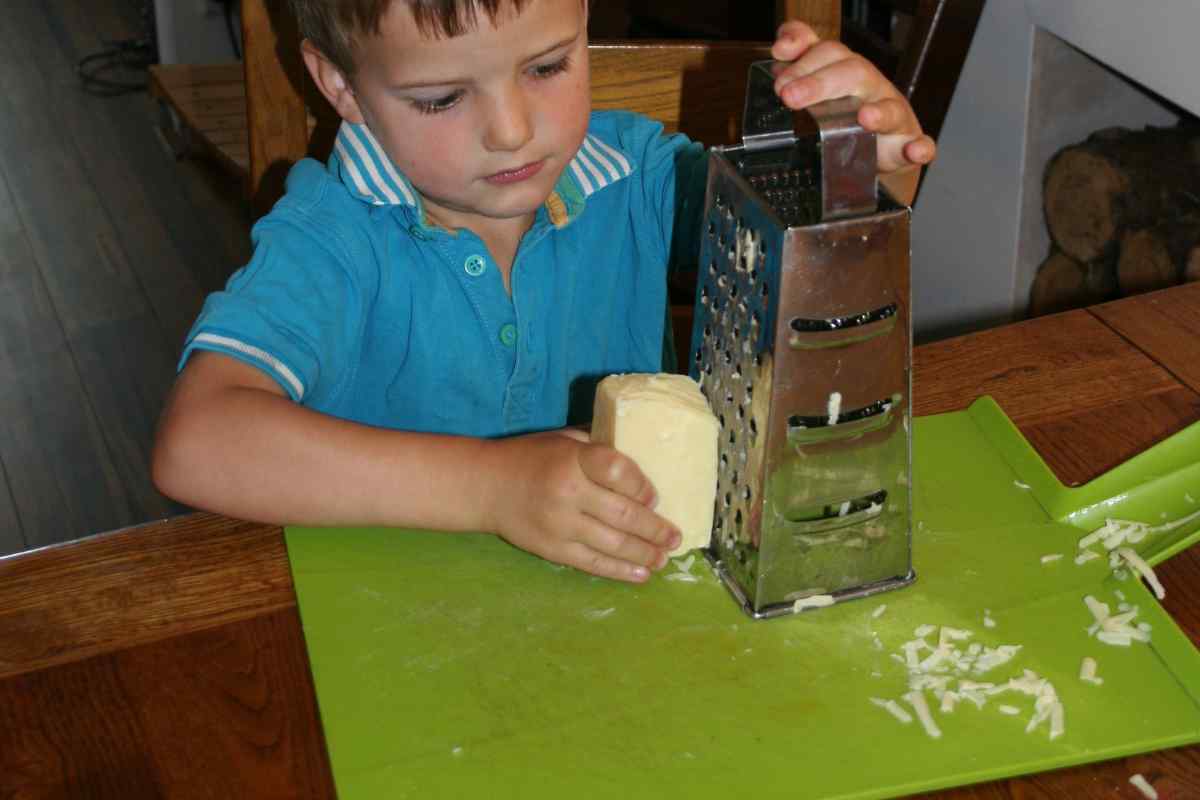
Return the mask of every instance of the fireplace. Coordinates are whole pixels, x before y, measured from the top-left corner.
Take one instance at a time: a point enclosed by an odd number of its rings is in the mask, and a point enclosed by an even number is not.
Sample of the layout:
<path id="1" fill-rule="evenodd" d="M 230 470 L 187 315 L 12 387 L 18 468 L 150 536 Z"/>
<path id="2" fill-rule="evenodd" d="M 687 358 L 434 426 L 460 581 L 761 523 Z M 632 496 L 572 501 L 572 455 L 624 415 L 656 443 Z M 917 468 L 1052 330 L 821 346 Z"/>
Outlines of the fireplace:
<path id="1" fill-rule="evenodd" d="M 1061 149 L 1107 127 L 1171 126 L 1200 112 L 1200 51 L 1191 40 L 1200 28 L 1200 4 L 1192 0 L 1159 0 L 1148 5 L 1119 0 L 988 0 L 943 127 L 938 161 L 929 169 L 913 210 L 913 317 L 918 339 L 929 340 L 1020 319 L 1025 315 L 1033 279 L 1050 248 L 1043 212 L 1042 183 L 1047 163 Z"/>

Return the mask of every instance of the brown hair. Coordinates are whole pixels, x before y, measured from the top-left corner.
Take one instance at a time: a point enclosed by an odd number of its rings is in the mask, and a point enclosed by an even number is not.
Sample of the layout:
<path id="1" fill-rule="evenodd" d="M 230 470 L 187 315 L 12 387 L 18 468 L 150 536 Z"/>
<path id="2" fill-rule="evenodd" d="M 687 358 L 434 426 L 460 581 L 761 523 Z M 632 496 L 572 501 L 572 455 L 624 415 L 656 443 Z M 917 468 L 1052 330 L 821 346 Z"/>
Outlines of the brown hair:
<path id="1" fill-rule="evenodd" d="M 355 38 L 364 35 L 378 35 L 382 18 L 395 2 L 406 2 L 422 35 L 437 38 L 452 38 L 475 28 L 481 8 L 493 22 L 503 6 L 512 5 L 519 13 L 529 0 L 288 0 L 302 36 L 308 39 L 346 75 L 353 75 L 355 66 L 353 55 Z"/>

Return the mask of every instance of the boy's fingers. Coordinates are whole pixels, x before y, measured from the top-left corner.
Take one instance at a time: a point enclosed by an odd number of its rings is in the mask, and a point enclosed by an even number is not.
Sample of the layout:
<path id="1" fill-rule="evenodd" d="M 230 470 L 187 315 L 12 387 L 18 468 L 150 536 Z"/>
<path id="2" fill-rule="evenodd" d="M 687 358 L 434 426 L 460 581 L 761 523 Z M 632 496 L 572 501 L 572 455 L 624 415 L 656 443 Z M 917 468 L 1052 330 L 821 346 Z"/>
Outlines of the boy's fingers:
<path id="1" fill-rule="evenodd" d="M 588 542 L 592 546 L 612 555 L 638 561 L 649 566 L 655 563 L 657 552 L 648 560 L 633 555 L 647 552 L 640 549 L 628 550 L 624 545 L 624 540 L 634 537 L 652 551 L 658 548 L 672 548 L 678 544 L 679 534 L 675 527 L 643 505 L 613 492 L 598 492 L 584 502 L 583 511 L 602 525 L 608 536 L 596 538 Z"/>
<path id="2" fill-rule="evenodd" d="M 890 95 L 890 91 L 880 89 L 882 78 L 866 61 L 856 58 L 844 58 L 821 66 L 815 70 L 804 73 L 790 70 L 780 77 L 778 95 L 789 108 L 797 109 L 825 100 L 854 95 L 868 102 L 876 102 Z M 790 80 L 783 80 L 787 76 L 795 76 Z"/>
<path id="3" fill-rule="evenodd" d="M 936 154 L 936 147 L 932 139 L 925 135 L 915 137 L 905 135 L 893 134 L 877 136 L 878 168 L 880 172 L 891 172 L 916 165 L 930 164 Z"/>
<path id="4" fill-rule="evenodd" d="M 935 141 L 929 136 L 924 134 L 905 145 L 904 153 L 908 161 L 917 164 L 928 164 L 932 162 L 936 156 L 937 147 Z"/>
<path id="5" fill-rule="evenodd" d="M 633 583 L 643 583 L 650 577 L 650 570 L 646 567 L 620 560 L 594 550 L 579 542 L 574 542 L 566 547 L 560 558 L 556 558 L 559 562 L 597 576 Z"/>
<path id="6" fill-rule="evenodd" d="M 917 134 L 921 129 L 908 103 L 898 98 L 889 98 L 863 105 L 858 114 L 859 123 L 866 129 L 878 134 Z"/>
<path id="7" fill-rule="evenodd" d="M 811 27 L 799 21 L 793 20 L 781 25 L 777 31 L 776 38 L 771 50 L 772 57 L 780 61 L 793 61 L 815 44 L 821 40 Z"/>
<path id="8" fill-rule="evenodd" d="M 776 79 L 805 75 L 815 72 L 832 64 L 849 59 L 861 59 L 851 50 L 840 42 L 832 40 L 821 40 L 810 46 L 797 58 L 783 65 L 776 75 Z"/>
<path id="9" fill-rule="evenodd" d="M 607 446 L 599 445 L 582 448 L 579 457 L 580 466 L 584 473 L 592 482 L 635 501 L 643 506 L 652 507 L 656 500 L 655 490 L 632 459 Z"/>
<path id="10" fill-rule="evenodd" d="M 653 570 L 661 568 L 666 562 L 666 551 L 652 545 L 646 540 L 614 528 L 595 520 L 588 520 L 576 531 L 577 541 L 587 546 L 592 550 L 618 560 Z"/>

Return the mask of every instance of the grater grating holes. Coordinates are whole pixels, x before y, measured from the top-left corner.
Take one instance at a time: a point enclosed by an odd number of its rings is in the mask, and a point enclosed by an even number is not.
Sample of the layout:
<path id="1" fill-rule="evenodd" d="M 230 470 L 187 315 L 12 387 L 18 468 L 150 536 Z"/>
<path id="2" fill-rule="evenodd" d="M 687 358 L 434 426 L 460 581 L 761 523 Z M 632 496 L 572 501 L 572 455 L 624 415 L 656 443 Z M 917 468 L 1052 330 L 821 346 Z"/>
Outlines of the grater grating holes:
<path id="1" fill-rule="evenodd" d="M 715 210 L 710 213 L 702 248 L 707 269 L 698 291 L 701 334 L 693 357 L 701 388 L 717 415 L 721 433 L 716 510 L 714 528 L 720 541 L 743 561 L 746 555 L 734 546 L 741 536 L 751 537 L 747 521 L 756 517 L 753 507 L 758 490 L 751 483 L 761 478 L 751 470 L 750 449 L 759 445 L 759 421 L 754 418 L 753 404 L 754 393 L 753 378 L 763 362 L 756 349 L 764 332 L 762 298 L 770 295 L 761 269 L 766 265 L 767 248 L 763 246 L 763 236 L 736 204 L 722 192 L 714 193 Z"/>

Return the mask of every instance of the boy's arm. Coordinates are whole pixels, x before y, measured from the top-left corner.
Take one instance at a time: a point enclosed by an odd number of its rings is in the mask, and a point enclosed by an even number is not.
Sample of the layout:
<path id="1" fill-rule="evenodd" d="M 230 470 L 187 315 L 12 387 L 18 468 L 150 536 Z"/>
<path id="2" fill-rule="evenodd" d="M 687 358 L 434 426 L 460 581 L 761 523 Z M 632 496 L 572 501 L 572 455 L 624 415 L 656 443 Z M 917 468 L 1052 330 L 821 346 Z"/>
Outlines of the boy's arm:
<path id="1" fill-rule="evenodd" d="M 186 504 L 240 518 L 282 524 L 337 525 L 377 525 L 494 532 L 525 551 L 602 576 L 638 582 L 666 563 L 666 554 L 678 541 L 679 532 L 649 510 L 655 501 L 653 489 L 633 462 L 610 448 L 589 443 L 583 435 L 560 433 L 490 440 L 379 429 L 334 418 L 295 404 L 269 376 L 226 355 L 199 351 L 192 356 L 169 397 L 160 424 L 153 457 L 153 478 L 160 491 Z"/>

